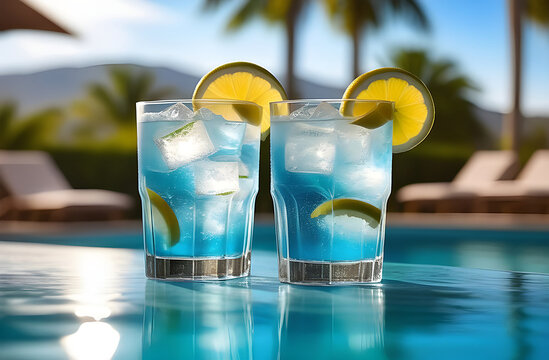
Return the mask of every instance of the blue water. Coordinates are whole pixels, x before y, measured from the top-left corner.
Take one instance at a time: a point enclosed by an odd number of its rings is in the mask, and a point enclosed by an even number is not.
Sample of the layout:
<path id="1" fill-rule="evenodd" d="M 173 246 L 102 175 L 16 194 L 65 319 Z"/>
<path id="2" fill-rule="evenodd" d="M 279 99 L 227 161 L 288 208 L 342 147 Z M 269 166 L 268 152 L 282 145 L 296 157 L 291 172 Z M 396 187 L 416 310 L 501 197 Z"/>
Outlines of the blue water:
<path id="1" fill-rule="evenodd" d="M 343 120 L 306 121 L 290 122 L 286 119 L 278 119 L 271 124 L 271 193 L 274 200 L 279 252 L 282 257 L 296 260 L 315 261 L 349 261 L 372 260 L 382 255 L 383 245 L 385 209 L 391 186 L 392 136 L 392 121 L 373 131 L 349 124 Z M 382 210 L 382 222 L 374 229 L 363 220 L 355 217 L 327 215 L 311 218 L 311 214 L 317 206 L 327 201 L 340 198 L 351 198 L 370 203 Z"/>
<path id="2" fill-rule="evenodd" d="M 228 281 L 196 282 L 165 282 L 145 279 L 143 252 L 123 249 L 44 245 L 0 242 L 3 259 L 0 265 L 0 354 L 1 360 L 34 359 L 113 359 L 394 359 L 546 359 L 549 352 L 549 274 L 495 271 L 438 266 L 385 263 L 382 283 L 375 286 L 315 287 L 281 284 L 277 279 L 276 252 L 255 250 L 252 259 L 252 276 Z M 527 244 L 544 241 L 526 232 L 517 236 Z"/>
<path id="3" fill-rule="evenodd" d="M 145 243 L 148 254 L 163 257 L 240 257 L 250 249 L 255 199 L 258 189 L 259 145 L 259 131 L 253 131 L 256 127 L 245 123 L 225 121 L 216 115 L 212 120 L 191 122 L 177 121 L 162 121 L 140 122 L 138 126 L 139 150 L 138 154 L 139 174 L 139 190 L 142 201 Z M 178 240 L 172 241 L 172 230 L 166 223 L 163 216 L 151 202 L 147 188 L 159 195 L 169 206 L 177 219 L 180 235 Z M 189 125 L 193 132 L 174 139 L 170 134 Z"/>
<path id="4" fill-rule="evenodd" d="M 549 230 L 541 230 L 507 229 L 503 230 L 454 228 L 396 227 L 389 224 L 386 228 L 386 234 L 384 250 L 384 258 L 386 262 L 455 266 L 473 268 L 549 273 Z M 6 241 L 98 247 L 136 249 L 143 249 L 143 238 L 141 232 L 136 230 L 119 231 L 83 231 L 78 233 L 52 234 L 14 234 L 1 236 L 0 241 Z M 253 231 L 252 258 L 255 251 L 277 252 L 274 225 L 268 222 L 255 222 Z"/>
<path id="5" fill-rule="evenodd" d="M 252 346 L 250 342 L 253 332 L 251 294 L 247 288 L 233 289 L 229 287 L 220 287 L 215 284 L 199 284 L 179 287 L 181 292 L 174 292 L 171 284 L 164 282 L 157 282 L 147 281 L 145 292 L 145 302 L 142 345 L 143 351 L 143 358 L 158 359 L 165 359 L 169 358 L 178 359 L 188 358 L 193 359 L 215 359 L 219 358 L 242 359 L 252 359 Z M 228 357 L 219 354 L 231 354 Z"/>

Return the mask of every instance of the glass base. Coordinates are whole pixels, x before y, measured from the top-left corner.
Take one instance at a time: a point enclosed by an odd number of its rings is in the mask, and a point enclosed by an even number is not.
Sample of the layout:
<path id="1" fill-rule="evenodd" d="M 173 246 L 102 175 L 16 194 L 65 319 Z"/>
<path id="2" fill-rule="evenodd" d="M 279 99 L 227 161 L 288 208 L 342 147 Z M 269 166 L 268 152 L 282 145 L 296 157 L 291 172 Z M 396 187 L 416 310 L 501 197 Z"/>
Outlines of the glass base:
<path id="1" fill-rule="evenodd" d="M 382 277 L 382 271 L 383 257 L 378 257 L 373 260 L 366 260 L 354 262 L 331 262 L 305 261 L 282 258 L 279 258 L 279 278 L 281 282 L 297 284 L 312 285 L 327 285 L 357 283 L 376 283 L 381 281 Z"/>
<path id="2" fill-rule="evenodd" d="M 161 279 L 174 281 L 181 280 L 223 280 L 248 276 L 250 271 L 250 266 L 251 252 L 248 252 L 242 256 L 237 258 L 174 258 L 156 257 L 150 254 L 146 254 L 146 276 L 153 279 Z"/>

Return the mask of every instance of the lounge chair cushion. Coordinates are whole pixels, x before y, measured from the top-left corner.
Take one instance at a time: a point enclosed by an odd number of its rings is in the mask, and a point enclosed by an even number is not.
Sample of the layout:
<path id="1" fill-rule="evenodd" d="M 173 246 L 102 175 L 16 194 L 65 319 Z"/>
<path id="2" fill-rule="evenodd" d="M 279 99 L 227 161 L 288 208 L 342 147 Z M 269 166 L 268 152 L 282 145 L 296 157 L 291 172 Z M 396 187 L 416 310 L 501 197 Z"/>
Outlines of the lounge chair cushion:
<path id="1" fill-rule="evenodd" d="M 71 189 L 67 190 L 50 191 L 14 197 L 12 200 L 14 206 L 20 209 L 37 210 L 60 209 L 70 207 L 94 207 L 101 208 L 110 207 L 128 209 L 132 206 L 132 200 L 128 195 L 105 190 L 83 189 Z"/>

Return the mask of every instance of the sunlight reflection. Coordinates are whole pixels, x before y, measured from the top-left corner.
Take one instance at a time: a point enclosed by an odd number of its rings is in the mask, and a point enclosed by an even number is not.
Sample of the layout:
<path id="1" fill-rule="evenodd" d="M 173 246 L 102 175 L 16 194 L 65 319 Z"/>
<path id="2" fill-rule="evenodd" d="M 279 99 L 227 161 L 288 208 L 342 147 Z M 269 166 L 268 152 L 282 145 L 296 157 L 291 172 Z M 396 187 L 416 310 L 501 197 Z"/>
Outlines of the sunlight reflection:
<path id="1" fill-rule="evenodd" d="M 79 285 L 76 292 L 70 296 L 76 303 L 74 311 L 75 315 L 81 318 L 90 317 L 97 321 L 109 317 L 112 312 L 109 302 L 119 294 L 109 292 L 113 287 L 112 281 L 113 263 L 111 258 L 102 253 L 88 253 L 79 257 L 75 260 L 79 281 Z"/>
<path id="2" fill-rule="evenodd" d="M 61 343 L 64 348 L 71 359 L 80 360 L 85 360 L 90 359 L 96 360 L 111 359 L 117 349 L 120 338 L 120 333 L 107 323 L 94 321 L 96 322 L 86 322 L 82 323 L 77 331 L 73 334 L 66 336 L 61 339 Z"/>
<path id="3" fill-rule="evenodd" d="M 111 359 L 118 347 L 120 339 L 120 333 L 109 324 L 100 320 L 108 318 L 112 313 L 110 301 L 119 294 L 111 292 L 115 287 L 113 283 L 113 269 L 114 260 L 110 255 L 100 251 L 91 251 L 74 258 L 76 273 L 78 280 L 75 292 L 69 296 L 75 303 L 73 313 L 83 321 L 78 330 L 74 333 L 61 338 L 61 343 L 70 358 L 78 360 L 95 359 Z M 96 321 L 88 321 L 92 319 Z"/>
<path id="4" fill-rule="evenodd" d="M 95 320 L 98 321 L 105 318 L 109 317 L 111 315 L 111 311 L 108 306 L 96 305 L 84 305 L 80 306 L 77 306 L 74 312 L 76 316 L 81 317 L 91 317 Z"/>

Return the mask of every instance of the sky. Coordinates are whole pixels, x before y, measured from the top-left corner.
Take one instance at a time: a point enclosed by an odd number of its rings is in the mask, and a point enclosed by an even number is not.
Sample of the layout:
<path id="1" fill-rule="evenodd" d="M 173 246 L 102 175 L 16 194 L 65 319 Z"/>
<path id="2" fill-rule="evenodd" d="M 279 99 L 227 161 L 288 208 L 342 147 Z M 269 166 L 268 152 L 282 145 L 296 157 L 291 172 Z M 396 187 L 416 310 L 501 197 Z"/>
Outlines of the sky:
<path id="1" fill-rule="evenodd" d="M 163 66 L 198 76 L 226 62 L 241 60 L 254 62 L 270 70 L 277 76 L 284 77 L 285 51 L 284 32 L 282 27 L 255 20 L 240 31 L 229 33 L 225 31 L 226 21 L 242 0 L 227 1 L 216 11 L 203 11 L 203 0 L 27 0 L 25 1 L 74 33 L 74 37 L 53 33 L 19 30 L 0 33 L 0 74 L 30 73 L 60 67 L 74 67 L 115 63 L 132 63 L 154 66 Z M 510 43 L 506 0 L 418 0 L 426 12 L 431 24 L 429 32 L 418 31 L 400 18 L 391 18 L 382 29 L 368 31 L 362 42 L 362 72 L 386 65 L 391 52 L 402 47 L 419 47 L 429 52 L 436 59 L 451 59 L 481 90 L 470 94 L 471 100 L 488 110 L 507 112 L 510 107 Z M 296 75 L 326 85 L 344 88 L 351 80 L 351 41 L 327 19 L 320 2 L 314 0 L 299 23 L 296 44 Z M 527 24 L 524 29 L 523 68 L 523 112 L 530 116 L 549 114 L 549 33 Z"/>

